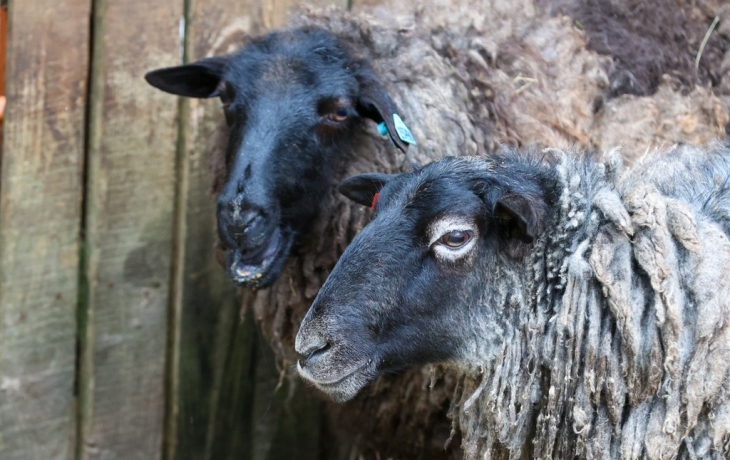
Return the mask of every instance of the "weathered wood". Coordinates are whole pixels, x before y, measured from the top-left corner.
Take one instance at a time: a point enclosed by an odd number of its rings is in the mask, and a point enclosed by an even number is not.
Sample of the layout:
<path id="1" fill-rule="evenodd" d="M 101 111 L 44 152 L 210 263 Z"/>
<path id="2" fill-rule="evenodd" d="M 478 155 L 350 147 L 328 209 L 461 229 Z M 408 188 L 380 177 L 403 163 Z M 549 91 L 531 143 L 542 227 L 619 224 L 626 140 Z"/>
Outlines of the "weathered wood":
<path id="1" fill-rule="evenodd" d="M 0 8 L 0 95 L 5 96 L 6 71 L 7 51 L 6 44 L 7 46 L 8 24 L 7 20 L 8 10 L 6 5 L 1 5 Z"/>
<path id="2" fill-rule="evenodd" d="M 74 393 L 76 328 L 84 134 L 90 3 L 86 0 L 25 0 L 11 3 L 8 20 L 12 26 L 8 39 L 7 86 L 8 107 L 6 113 L 0 183 L 0 455 L 3 460 L 71 459 L 74 451 L 75 435 Z"/>
<path id="3" fill-rule="evenodd" d="M 223 120 L 219 101 L 181 99 L 181 142 L 178 149 L 178 181 L 176 223 L 175 261 L 173 271 L 172 326 L 168 390 L 168 405 L 165 447 L 165 458 L 171 460 L 224 459 L 226 452 L 238 455 L 234 458 L 247 458 L 250 451 L 250 411 L 252 388 L 251 370 L 253 355 L 253 320 L 241 328 L 239 310 L 234 287 L 214 257 L 215 227 L 215 200 L 211 194 L 212 178 L 209 168 L 213 137 Z M 230 53 L 238 48 L 244 36 L 258 31 L 260 26 L 260 3 L 255 0 L 191 0 L 186 11 L 185 46 L 185 62 L 213 55 Z M 174 101 L 168 96 L 166 106 L 174 106 Z"/>
<path id="4" fill-rule="evenodd" d="M 177 106 L 169 103 L 169 97 L 146 84 L 142 75 L 151 68 L 178 64 L 181 60 L 182 39 L 179 26 L 183 11 L 183 1 L 97 0 L 94 4 L 94 42 L 90 101 L 86 214 L 86 260 L 85 275 L 88 291 L 82 306 L 83 331 L 80 384 L 81 422 L 79 459 L 155 460 L 162 456 L 165 397 L 164 392 L 175 183 L 175 150 L 178 137 Z"/>
<path id="5" fill-rule="evenodd" d="M 7 14 L 8 12 L 7 5 L 1 5 L 0 8 L 0 131 L 1 131 L 6 102 L 5 91 L 6 74 L 7 48 L 6 49 L 8 31 Z M 0 144 L 2 141 L 2 136 L 0 133 Z"/>
<path id="6" fill-rule="evenodd" d="M 261 369 L 276 367 L 274 362 L 261 363 L 262 358 L 273 359 L 270 355 L 259 355 L 267 344 L 254 345 L 252 318 L 239 325 L 238 309 L 240 300 L 234 300 L 233 289 L 224 271 L 215 261 L 213 244 L 215 240 L 214 201 L 209 192 L 212 179 L 209 169 L 210 153 L 216 128 L 223 122 L 219 101 L 183 100 L 182 121 L 183 143 L 179 160 L 180 177 L 177 251 L 175 277 L 180 295 L 174 299 L 173 340 L 166 448 L 166 459 L 295 458 L 268 453 L 271 449 L 269 436 L 286 436 L 289 421 L 320 417 L 320 403 L 298 401 L 302 396 L 297 391 L 293 405 L 277 393 L 274 399 L 274 387 L 269 388 L 273 402 L 267 419 L 272 428 L 266 437 L 252 428 L 252 412 L 254 408 L 254 391 L 261 391 Z M 191 0 L 186 23 L 186 60 L 191 61 L 214 55 L 231 53 L 239 48 L 247 35 L 263 33 L 269 26 L 282 26 L 289 7 L 296 1 L 218 0 Z M 298 442 L 299 449 L 317 452 L 318 424 L 309 423 L 307 435 L 296 439 L 308 439 L 308 447 Z M 253 422 L 260 427 L 262 422 L 254 416 Z"/>
<path id="7" fill-rule="evenodd" d="M 214 362 L 217 368 L 209 409 L 210 422 L 208 428 L 204 456 L 198 457 L 207 460 L 226 460 L 253 459 L 251 454 L 256 442 L 254 427 L 260 424 L 253 411 L 256 381 L 255 374 L 257 344 L 256 339 L 257 333 L 252 314 L 247 314 L 244 322 L 230 318 L 227 323 L 234 327 L 226 333 L 227 342 L 217 342 L 218 358 Z"/>
<path id="8" fill-rule="evenodd" d="M 276 357 L 268 344 L 262 343 L 257 347 L 254 404 L 252 410 L 252 416 L 255 421 L 253 436 L 253 445 L 252 460 L 283 460 L 287 459 L 308 460 L 323 460 L 320 440 L 321 434 L 322 402 L 306 391 L 301 381 L 291 381 L 283 375 L 286 370 L 276 365 Z"/>

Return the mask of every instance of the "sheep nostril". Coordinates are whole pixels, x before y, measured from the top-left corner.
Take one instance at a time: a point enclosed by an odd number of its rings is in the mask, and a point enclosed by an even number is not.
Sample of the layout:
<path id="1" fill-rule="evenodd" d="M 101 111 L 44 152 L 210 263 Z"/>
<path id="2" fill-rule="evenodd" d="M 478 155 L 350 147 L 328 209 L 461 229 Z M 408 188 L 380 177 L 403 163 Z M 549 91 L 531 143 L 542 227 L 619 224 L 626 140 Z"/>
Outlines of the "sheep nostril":
<path id="1" fill-rule="evenodd" d="M 306 359 L 300 360 L 300 365 L 303 367 L 316 361 L 320 358 L 331 348 L 331 345 L 328 341 L 325 345 L 315 349 L 303 354 L 307 354 Z"/>

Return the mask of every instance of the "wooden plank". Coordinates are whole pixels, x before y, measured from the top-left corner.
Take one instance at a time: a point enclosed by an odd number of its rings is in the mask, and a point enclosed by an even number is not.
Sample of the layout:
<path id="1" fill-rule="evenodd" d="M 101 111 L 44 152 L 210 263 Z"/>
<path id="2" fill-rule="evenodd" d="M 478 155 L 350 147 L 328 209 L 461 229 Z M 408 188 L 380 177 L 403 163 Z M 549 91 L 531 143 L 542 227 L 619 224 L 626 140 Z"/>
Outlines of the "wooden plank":
<path id="1" fill-rule="evenodd" d="M 32 0 L 10 4 L 6 92 L 8 103 L 5 120 L 2 162 L 0 169 L 0 456 L 4 460 L 69 459 L 73 456 L 76 430 L 74 408 L 75 355 L 83 158 L 90 6 L 88 0 Z"/>
<path id="2" fill-rule="evenodd" d="M 242 453 L 235 458 L 246 458 L 250 448 L 249 406 L 253 387 L 250 376 L 253 356 L 253 321 L 249 320 L 245 327 L 240 327 L 239 303 L 234 287 L 214 257 L 215 227 L 215 199 L 210 192 L 213 180 L 210 170 L 210 156 L 219 126 L 224 123 L 219 101 L 181 99 L 181 144 L 179 148 L 175 262 L 173 272 L 172 344 L 170 356 L 165 453 L 166 459 L 223 459 L 226 452 Z M 255 0 L 190 0 L 186 16 L 185 43 L 185 62 L 192 61 L 213 55 L 230 53 L 236 50 L 245 36 L 259 31 L 260 17 L 260 3 Z M 224 439 L 216 432 L 220 430 L 228 435 Z M 168 97 L 167 106 L 174 106 L 172 98 Z"/>
<path id="3" fill-rule="evenodd" d="M 8 25 L 7 18 L 8 10 L 7 5 L 2 5 L 0 8 L 0 144 L 2 141 L 2 136 L 1 132 L 2 128 L 2 123 L 6 104 L 5 89 L 6 76 L 7 46 Z"/>
<path id="4" fill-rule="evenodd" d="M 249 459 L 256 460 L 252 456 L 256 441 L 254 427 L 260 425 L 260 420 L 255 418 L 255 400 L 257 351 L 256 332 L 253 316 L 249 311 L 243 322 L 237 319 L 230 319 L 229 324 L 234 327 L 227 335 L 227 343 L 218 342 L 219 358 L 215 361 L 217 371 L 209 407 L 209 422 L 203 457 L 196 457 L 205 460 L 228 460 Z M 195 458 L 186 454 L 185 458 Z"/>
<path id="5" fill-rule="evenodd" d="M 6 72 L 7 50 L 8 22 L 8 10 L 7 5 L 0 5 L 0 95 L 5 96 Z"/>
<path id="6" fill-rule="evenodd" d="M 165 397 L 164 393 L 175 183 L 175 151 L 178 137 L 177 106 L 169 104 L 169 97 L 146 84 L 142 75 L 151 68 L 180 64 L 182 42 L 180 23 L 183 13 L 183 2 L 179 0 L 96 0 L 94 4 L 94 27 L 90 108 L 86 223 L 87 251 L 85 274 L 88 290 L 82 310 L 85 329 L 82 345 L 80 387 L 82 411 L 80 459 L 154 460 L 162 457 Z"/>
<path id="7" fill-rule="evenodd" d="M 320 440 L 321 435 L 322 401 L 303 391 L 303 385 L 300 381 L 291 382 L 283 374 L 284 369 L 276 365 L 277 358 L 271 348 L 265 342 L 257 345 L 255 377 L 256 384 L 252 417 L 255 421 L 251 460 L 318 460 L 323 459 Z"/>
<path id="8" fill-rule="evenodd" d="M 260 380 L 261 358 L 255 359 L 261 348 L 254 346 L 252 319 L 239 325 L 238 307 L 241 303 L 232 296 L 233 288 L 224 271 L 215 261 L 213 244 L 215 240 L 214 201 L 209 192 L 212 179 L 209 169 L 209 156 L 217 127 L 223 123 L 219 101 L 184 100 L 182 104 L 184 141 L 179 162 L 178 240 L 174 278 L 180 293 L 173 301 L 173 342 L 166 447 L 166 458 L 179 460 L 253 458 L 254 452 L 268 452 L 268 447 L 261 448 L 268 438 L 255 435 L 251 423 L 254 406 L 254 383 Z M 286 12 L 296 1 L 220 0 L 191 0 L 186 23 L 186 61 L 233 52 L 239 48 L 245 36 L 264 32 L 268 26 L 283 25 Z M 319 418 L 319 404 L 293 404 L 291 411 L 280 411 L 283 399 L 278 396 L 270 414 L 285 413 L 290 421 L 308 411 Z M 269 436 L 278 435 L 288 425 L 274 417 Z M 308 441 L 314 446 L 318 436 L 311 436 Z M 269 369 L 276 364 L 268 361 Z"/>

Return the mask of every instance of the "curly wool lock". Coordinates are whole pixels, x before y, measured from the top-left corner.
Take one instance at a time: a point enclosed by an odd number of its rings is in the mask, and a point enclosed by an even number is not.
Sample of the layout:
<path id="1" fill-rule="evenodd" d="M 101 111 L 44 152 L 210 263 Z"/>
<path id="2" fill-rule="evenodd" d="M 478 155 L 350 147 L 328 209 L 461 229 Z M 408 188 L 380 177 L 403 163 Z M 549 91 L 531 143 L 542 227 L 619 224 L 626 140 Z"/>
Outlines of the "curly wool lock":
<path id="1" fill-rule="evenodd" d="M 653 458 L 726 458 L 730 453 L 730 283 L 730 191 L 726 185 L 730 174 L 730 156 L 711 154 L 685 146 L 637 167 L 623 178 L 615 179 L 617 158 L 587 168 L 584 162 L 566 155 L 558 168 L 563 189 L 560 212 L 554 228 L 530 258 L 531 273 L 524 296 L 509 299 L 518 302 L 515 324 L 504 348 L 492 363 L 485 362 L 480 374 L 466 373 L 459 385 L 451 412 L 461 429 L 467 458 L 517 458 L 528 448 L 534 458 Z M 505 303 L 515 292 L 508 280 L 500 291 Z M 500 456 L 495 445 L 507 447 Z"/>

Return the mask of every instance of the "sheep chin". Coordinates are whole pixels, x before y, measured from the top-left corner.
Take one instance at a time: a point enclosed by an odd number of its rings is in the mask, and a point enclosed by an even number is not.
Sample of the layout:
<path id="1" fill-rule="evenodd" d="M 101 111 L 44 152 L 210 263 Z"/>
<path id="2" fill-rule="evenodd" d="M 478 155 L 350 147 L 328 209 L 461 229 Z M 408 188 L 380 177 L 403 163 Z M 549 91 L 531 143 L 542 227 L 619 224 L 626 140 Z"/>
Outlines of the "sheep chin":
<path id="1" fill-rule="evenodd" d="M 289 255 L 294 239 L 293 232 L 278 229 L 274 236 L 265 243 L 259 252 L 260 256 L 254 261 L 247 260 L 243 252 L 239 249 L 230 249 L 226 257 L 226 265 L 230 278 L 240 287 L 260 289 L 271 286 L 277 279 Z"/>
<path id="2" fill-rule="evenodd" d="M 328 382 L 319 381 L 310 375 L 306 367 L 302 367 L 298 361 L 297 366 L 297 370 L 301 378 L 306 382 L 311 384 L 324 393 L 332 400 L 337 403 L 344 403 L 355 398 L 360 391 L 377 377 L 377 373 L 371 367 L 372 360 L 368 360 L 366 363 L 358 366 L 353 370 L 347 372 L 342 376 Z"/>

